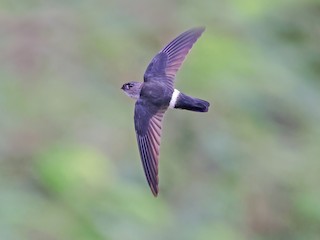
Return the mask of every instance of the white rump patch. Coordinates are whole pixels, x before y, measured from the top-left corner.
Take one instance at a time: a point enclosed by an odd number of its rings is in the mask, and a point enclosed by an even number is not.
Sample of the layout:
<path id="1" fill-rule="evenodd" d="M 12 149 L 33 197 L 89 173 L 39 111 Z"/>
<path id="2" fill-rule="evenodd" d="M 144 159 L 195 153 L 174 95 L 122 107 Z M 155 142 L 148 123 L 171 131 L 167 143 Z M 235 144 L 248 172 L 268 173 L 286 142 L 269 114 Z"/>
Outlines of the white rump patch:
<path id="1" fill-rule="evenodd" d="M 178 97 L 180 93 L 177 89 L 174 89 L 174 91 L 172 95 L 170 103 L 169 108 L 173 108 L 172 109 L 174 108 Z"/>

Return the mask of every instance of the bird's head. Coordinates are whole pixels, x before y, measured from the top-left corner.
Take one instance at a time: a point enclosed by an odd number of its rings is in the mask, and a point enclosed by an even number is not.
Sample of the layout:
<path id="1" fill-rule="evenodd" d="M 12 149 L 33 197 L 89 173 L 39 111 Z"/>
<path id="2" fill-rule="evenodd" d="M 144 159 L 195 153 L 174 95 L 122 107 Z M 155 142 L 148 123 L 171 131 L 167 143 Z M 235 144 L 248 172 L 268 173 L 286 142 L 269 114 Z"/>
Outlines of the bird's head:
<path id="1" fill-rule="evenodd" d="M 142 85 L 142 82 L 136 82 L 132 81 L 132 82 L 125 83 L 121 88 L 125 93 L 125 94 L 134 99 L 138 99 L 139 98 Z"/>

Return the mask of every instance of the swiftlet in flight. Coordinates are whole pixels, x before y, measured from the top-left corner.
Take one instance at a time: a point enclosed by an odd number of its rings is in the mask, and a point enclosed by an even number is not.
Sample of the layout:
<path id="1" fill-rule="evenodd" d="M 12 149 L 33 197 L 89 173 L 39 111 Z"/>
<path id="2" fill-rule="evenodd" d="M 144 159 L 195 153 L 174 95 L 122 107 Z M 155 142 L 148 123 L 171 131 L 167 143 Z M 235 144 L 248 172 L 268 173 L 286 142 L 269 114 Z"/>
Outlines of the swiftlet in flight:
<path id="1" fill-rule="evenodd" d="M 207 101 L 192 97 L 186 95 L 174 88 L 174 83 L 176 74 L 193 45 L 205 30 L 202 26 L 188 30 L 177 37 L 173 40 L 156 55 L 148 66 L 144 74 L 144 82 L 130 82 L 123 85 L 121 89 L 130 97 L 136 100 L 134 115 L 134 122 L 137 140 L 141 159 L 147 181 L 154 196 L 157 196 L 159 191 L 158 184 L 158 173 L 159 153 L 161 136 L 162 122 L 164 114 L 168 108 L 183 109 L 198 112 L 207 112 L 210 105 Z"/>

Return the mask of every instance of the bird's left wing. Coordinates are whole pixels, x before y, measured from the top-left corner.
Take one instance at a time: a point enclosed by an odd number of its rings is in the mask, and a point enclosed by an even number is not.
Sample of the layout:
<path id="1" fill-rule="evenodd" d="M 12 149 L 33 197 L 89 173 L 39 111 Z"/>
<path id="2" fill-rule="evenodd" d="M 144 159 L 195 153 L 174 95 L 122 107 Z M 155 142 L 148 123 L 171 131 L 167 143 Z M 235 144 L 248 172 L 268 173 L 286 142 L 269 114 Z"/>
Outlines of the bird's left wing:
<path id="1" fill-rule="evenodd" d="M 157 196 L 159 191 L 158 184 L 158 170 L 159 154 L 161 137 L 162 121 L 166 109 L 160 109 L 157 107 L 152 105 L 141 99 L 136 102 L 135 108 L 135 112 L 134 117 L 136 134 L 140 155 L 145 174 L 146 177 L 151 190 L 154 196 Z"/>

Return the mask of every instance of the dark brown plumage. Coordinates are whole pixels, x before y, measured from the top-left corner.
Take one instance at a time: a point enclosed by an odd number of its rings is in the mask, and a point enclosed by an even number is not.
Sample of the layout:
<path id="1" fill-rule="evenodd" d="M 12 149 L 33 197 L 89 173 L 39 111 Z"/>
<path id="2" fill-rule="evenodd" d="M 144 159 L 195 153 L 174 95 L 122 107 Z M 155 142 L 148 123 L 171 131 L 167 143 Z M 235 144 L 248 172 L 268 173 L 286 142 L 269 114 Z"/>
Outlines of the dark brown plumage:
<path id="1" fill-rule="evenodd" d="M 135 106 L 134 116 L 135 128 L 140 155 L 145 174 L 152 193 L 157 196 L 159 191 L 158 184 L 158 173 L 159 155 L 161 138 L 162 122 L 164 114 L 168 107 L 184 109 L 193 111 L 204 112 L 208 111 L 209 103 L 201 99 L 193 98 L 181 93 L 173 87 L 176 74 L 193 45 L 201 35 L 205 29 L 201 27 L 188 30 L 180 35 L 172 41 L 154 57 L 148 66 L 144 75 L 144 83 L 131 82 L 125 84 L 121 87 L 129 96 L 137 100 Z"/>

